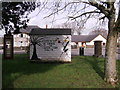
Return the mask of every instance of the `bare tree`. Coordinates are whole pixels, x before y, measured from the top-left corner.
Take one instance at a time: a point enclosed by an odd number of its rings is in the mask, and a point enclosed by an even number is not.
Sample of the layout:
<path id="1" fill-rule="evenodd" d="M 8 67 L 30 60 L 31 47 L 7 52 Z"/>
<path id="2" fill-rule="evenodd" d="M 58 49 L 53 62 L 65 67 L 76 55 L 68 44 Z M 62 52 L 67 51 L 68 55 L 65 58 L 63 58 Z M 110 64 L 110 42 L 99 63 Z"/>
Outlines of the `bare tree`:
<path id="1" fill-rule="evenodd" d="M 96 34 L 100 34 L 105 37 L 107 37 L 108 31 L 103 28 L 99 28 L 96 27 L 92 28 L 92 30 L 89 34 L 91 35 Z"/>
<path id="2" fill-rule="evenodd" d="M 77 0 L 69 2 L 69 1 L 64 2 L 64 4 L 63 5 L 62 0 L 60 0 L 57 2 L 54 1 L 52 5 L 48 9 L 50 10 L 51 8 L 52 12 L 47 16 L 45 17 L 50 17 L 50 16 L 63 13 L 62 11 L 64 11 L 68 12 L 68 17 L 72 19 L 70 20 L 84 20 L 86 21 L 82 23 L 84 23 L 90 18 L 92 17 L 97 18 L 104 21 L 106 19 L 108 23 L 108 32 L 107 41 L 105 57 L 105 74 L 104 78 L 105 80 L 113 85 L 117 82 L 117 78 L 116 65 L 116 57 L 117 41 L 119 29 L 117 28 L 120 27 L 120 0 L 91 0 L 85 0 L 87 1 L 81 0 Z M 91 7 L 91 9 L 88 8 Z"/>
<path id="3" fill-rule="evenodd" d="M 83 26 L 81 22 L 74 21 L 72 22 L 66 22 L 60 25 L 54 26 L 55 27 L 59 28 L 57 27 L 62 28 L 71 28 L 71 32 L 73 36 L 75 34 L 80 35 L 84 27 L 84 24 Z"/>

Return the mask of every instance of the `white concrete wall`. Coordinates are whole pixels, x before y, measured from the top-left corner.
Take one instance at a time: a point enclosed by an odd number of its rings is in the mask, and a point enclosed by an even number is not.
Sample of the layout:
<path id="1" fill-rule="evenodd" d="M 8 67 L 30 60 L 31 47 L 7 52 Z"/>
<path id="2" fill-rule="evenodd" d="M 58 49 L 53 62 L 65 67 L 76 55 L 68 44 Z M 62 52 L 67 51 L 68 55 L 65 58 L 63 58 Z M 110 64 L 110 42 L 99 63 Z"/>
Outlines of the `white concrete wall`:
<path id="1" fill-rule="evenodd" d="M 71 35 L 49 35 L 45 36 L 39 36 L 39 45 L 36 45 L 37 54 L 38 58 L 42 60 L 43 61 L 58 61 L 67 62 L 71 62 Z M 33 45 L 31 45 L 30 48 L 30 60 L 33 54 Z M 67 43 L 68 42 L 69 42 L 66 48 L 67 49 L 69 50 L 66 52 L 63 51 L 63 49 Z M 31 36 L 30 38 L 32 39 L 32 38 L 36 36 Z"/>

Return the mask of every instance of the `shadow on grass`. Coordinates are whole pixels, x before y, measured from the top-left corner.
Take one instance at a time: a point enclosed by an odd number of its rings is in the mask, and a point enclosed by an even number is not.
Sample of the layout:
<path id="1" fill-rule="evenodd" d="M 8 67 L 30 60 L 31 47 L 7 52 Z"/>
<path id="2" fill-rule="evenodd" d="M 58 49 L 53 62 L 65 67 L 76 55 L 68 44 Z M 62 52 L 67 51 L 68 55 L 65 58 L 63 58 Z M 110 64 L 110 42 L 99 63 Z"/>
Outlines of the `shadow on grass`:
<path id="1" fill-rule="evenodd" d="M 43 73 L 52 69 L 61 63 L 56 63 L 52 64 L 48 63 L 31 63 L 27 60 L 29 60 L 27 56 L 28 55 L 23 54 L 25 55 L 21 55 L 21 54 L 19 55 L 15 55 L 15 59 L 13 60 L 5 60 L 1 63 L 3 64 L 2 67 L 2 77 L 3 75 L 2 80 L 2 85 L 3 83 L 2 87 L 5 88 L 14 88 L 13 82 L 18 78 L 23 75 L 28 75 L 36 73 Z"/>
<path id="2" fill-rule="evenodd" d="M 102 61 L 98 60 L 98 58 L 96 57 L 92 57 L 92 59 L 89 58 L 91 57 L 85 57 L 85 59 L 87 62 L 88 63 L 89 63 L 98 75 L 103 79 L 104 79 L 104 72 L 103 72 L 101 67 L 100 67 L 99 63 L 102 63 L 100 62 L 104 63 L 103 59 Z M 104 64 L 103 63 L 103 65 L 104 65 Z M 104 69 L 103 68 L 103 70 L 104 70 Z"/>

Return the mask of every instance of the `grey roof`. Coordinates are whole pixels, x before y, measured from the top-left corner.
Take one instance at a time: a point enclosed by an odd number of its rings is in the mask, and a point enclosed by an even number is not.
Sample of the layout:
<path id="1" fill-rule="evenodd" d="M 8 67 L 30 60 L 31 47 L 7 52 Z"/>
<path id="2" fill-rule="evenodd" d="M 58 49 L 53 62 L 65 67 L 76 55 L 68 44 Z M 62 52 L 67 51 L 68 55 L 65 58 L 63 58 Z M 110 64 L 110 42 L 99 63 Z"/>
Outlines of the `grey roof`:
<path id="1" fill-rule="evenodd" d="M 97 34 L 93 35 L 73 35 L 72 38 L 72 42 L 90 42 L 91 41 L 99 35 L 100 34 Z"/>
<path id="2" fill-rule="evenodd" d="M 71 29 L 67 28 L 51 28 L 45 29 L 39 28 L 35 28 L 31 30 L 33 31 L 30 32 L 30 35 L 71 35 Z"/>
<path id="3" fill-rule="evenodd" d="M 33 28 L 40 28 L 36 25 L 28 25 L 24 30 L 23 28 L 19 30 L 21 31 L 19 32 L 24 33 L 28 33 L 29 34 Z"/>

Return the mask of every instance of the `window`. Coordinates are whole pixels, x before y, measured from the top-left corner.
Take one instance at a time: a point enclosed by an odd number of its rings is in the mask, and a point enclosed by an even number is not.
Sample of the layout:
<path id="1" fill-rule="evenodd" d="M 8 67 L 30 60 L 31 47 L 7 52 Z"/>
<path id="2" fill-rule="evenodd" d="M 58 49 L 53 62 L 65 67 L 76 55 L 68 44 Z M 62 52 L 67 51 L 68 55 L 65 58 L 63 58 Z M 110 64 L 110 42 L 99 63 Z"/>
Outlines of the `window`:
<path id="1" fill-rule="evenodd" d="M 21 34 L 21 37 L 23 37 L 23 34 Z"/>
<path id="2" fill-rule="evenodd" d="M 102 44 L 105 45 L 105 43 Z"/>

